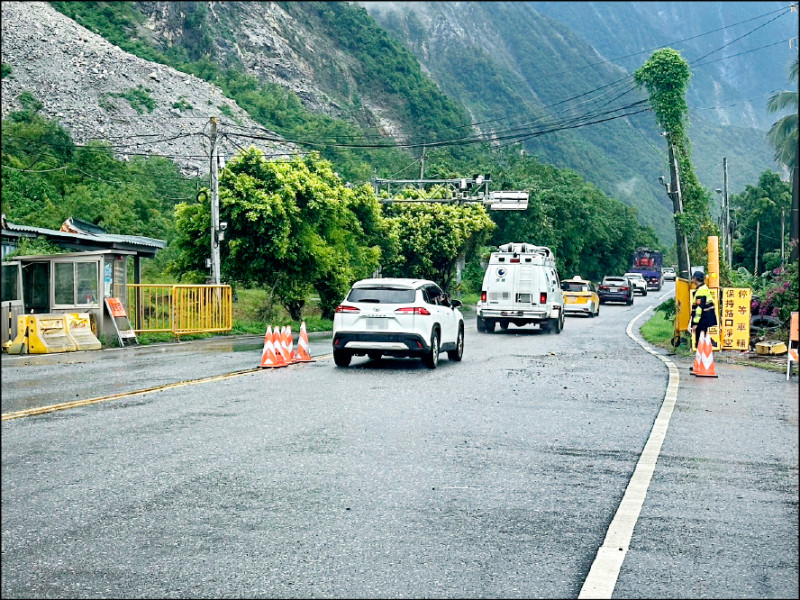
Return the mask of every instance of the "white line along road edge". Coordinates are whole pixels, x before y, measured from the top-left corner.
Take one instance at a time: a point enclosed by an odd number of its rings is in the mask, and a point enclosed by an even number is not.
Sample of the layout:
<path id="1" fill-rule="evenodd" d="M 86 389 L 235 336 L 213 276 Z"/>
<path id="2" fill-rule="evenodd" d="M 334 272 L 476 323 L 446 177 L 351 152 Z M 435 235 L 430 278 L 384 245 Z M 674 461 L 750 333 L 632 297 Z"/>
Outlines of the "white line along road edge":
<path id="1" fill-rule="evenodd" d="M 628 549 L 635 525 L 638 519 L 660 452 L 676 402 L 680 378 L 677 367 L 672 361 L 651 349 L 648 345 L 634 335 L 632 329 L 635 322 L 653 308 L 648 307 L 629 322 L 626 332 L 628 336 L 650 353 L 666 364 L 669 370 L 669 381 L 663 402 L 641 455 L 615 515 L 578 596 L 579 599 L 611 599 L 620 570 Z M 673 292 L 662 295 L 660 300 Z"/>

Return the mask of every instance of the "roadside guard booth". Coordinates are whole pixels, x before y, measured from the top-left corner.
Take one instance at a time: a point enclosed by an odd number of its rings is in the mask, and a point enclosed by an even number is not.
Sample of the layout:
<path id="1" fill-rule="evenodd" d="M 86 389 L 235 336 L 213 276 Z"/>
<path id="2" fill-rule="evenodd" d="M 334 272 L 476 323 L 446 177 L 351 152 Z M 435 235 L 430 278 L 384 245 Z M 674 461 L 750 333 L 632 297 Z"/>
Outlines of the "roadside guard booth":
<path id="1" fill-rule="evenodd" d="M 79 334 L 89 329 L 94 338 L 114 334 L 114 328 L 104 307 L 104 297 L 127 297 L 127 258 L 136 253 L 106 250 L 91 252 L 77 252 L 53 255 L 21 256 L 2 264 L 2 339 L 5 348 L 20 335 L 20 316 L 29 317 L 21 322 L 32 329 L 47 330 L 47 335 L 39 337 L 50 340 L 40 352 L 58 352 L 81 349 L 99 349 L 99 345 L 86 335 L 86 342 L 75 348 L 69 348 L 73 327 Z M 47 316 L 63 315 L 68 317 L 62 325 Z M 55 330 L 68 327 L 70 336 Z"/>
<path id="2" fill-rule="evenodd" d="M 105 298 L 120 298 L 124 303 L 127 296 L 129 259 L 133 258 L 134 283 L 140 283 L 140 258 L 153 258 L 167 243 L 152 238 L 107 233 L 101 228 L 75 218 L 68 219 L 59 231 L 10 223 L 2 216 L 2 296 L 0 322 L 3 349 L 10 349 L 13 341 L 18 338 L 20 325 L 48 335 L 37 336 L 44 347 L 28 350 L 34 352 L 58 352 L 79 349 L 94 349 L 99 347 L 98 340 L 116 335 L 115 323 L 105 307 Z M 60 254 L 17 256 L 9 260 L 5 257 L 17 248 L 21 238 L 43 237 L 66 251 Z M 70 347 L 69 339 L 77 340 L 77 348 Z M 58 326 L 71 333 L 62 335 Z"/>

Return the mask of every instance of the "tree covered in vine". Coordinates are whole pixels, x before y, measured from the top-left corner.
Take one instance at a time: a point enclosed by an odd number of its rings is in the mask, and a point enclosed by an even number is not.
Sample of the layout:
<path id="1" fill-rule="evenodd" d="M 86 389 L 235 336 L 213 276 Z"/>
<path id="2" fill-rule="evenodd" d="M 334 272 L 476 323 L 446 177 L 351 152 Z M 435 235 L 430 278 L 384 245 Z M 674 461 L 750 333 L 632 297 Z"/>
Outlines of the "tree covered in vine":
<path id="1" fill-rule="evenodd" d="M 634 81 L 638 86 L 646 88 L 649 94 L 649 100 L 659 126 L 666 132 L 669 141 L 674 147 L 677 160 L 683 209 L 683 213 L 675 216 L 677 229 L 687 237 L 692 264 L 705 264 L 707 256 L 707 237 L 720 234 L 710 215 L 709 208 L 711 193 L 699 183 L 691 159 L 691 146 L 686 130 L 688 109 L 686 93 L 691 74 L 688 64 L 680 53 L 670 48 L 663 48 L 654 52 L 646 63 L 635 72 Z"/>

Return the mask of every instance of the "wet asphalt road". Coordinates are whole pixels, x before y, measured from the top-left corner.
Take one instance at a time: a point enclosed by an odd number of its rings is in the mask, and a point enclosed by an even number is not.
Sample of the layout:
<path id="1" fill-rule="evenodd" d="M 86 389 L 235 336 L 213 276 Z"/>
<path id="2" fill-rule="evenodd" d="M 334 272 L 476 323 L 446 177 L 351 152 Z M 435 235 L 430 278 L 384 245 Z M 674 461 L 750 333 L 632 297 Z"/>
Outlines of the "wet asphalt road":
<path id="1" fill-rule="evenodd" d="M 668 377 L 666 366 L 625 334 L 626 324 L 659 296 L 653 293 L 630 306 L 603 305 L 599 319 L 569 318 L 562 335 L 545 335 L 531 327 L 478 335 L 470 318 L 463 362 L 454 364 L 443 355 L 438 369 L 430 371 L 416 361 L 354 359 L 350 368 L 337 369 L 330 359 L 143 395 L 2 423 L 2 597 L 533 597 L 576 598 L 628 484 L 662 403 Z M 679 598 L 798 597 L 798 463 L 797 376 L 788 384 L 781 374 L 717 362 L 718 379 L 697 380 L 688 374 L 689 361 L 675 360 L 680 372 L 680 391 L 661 454 L 614 591 L 615 598 Z M 37 394 L 23 391 L 48 378 L 38 397 L 49 403 L 99 395 L 250 368 L 260 357 L 260 342 L 251 350 L 168 350 L 69 364 L 9 367 L 3 358 L 3 413 L 9 386 L 19 407 Z M 330 352 L 329 340 L 312 341 L 312 355 Z M 91 380 L 85 392 L 77 382 Z"/>

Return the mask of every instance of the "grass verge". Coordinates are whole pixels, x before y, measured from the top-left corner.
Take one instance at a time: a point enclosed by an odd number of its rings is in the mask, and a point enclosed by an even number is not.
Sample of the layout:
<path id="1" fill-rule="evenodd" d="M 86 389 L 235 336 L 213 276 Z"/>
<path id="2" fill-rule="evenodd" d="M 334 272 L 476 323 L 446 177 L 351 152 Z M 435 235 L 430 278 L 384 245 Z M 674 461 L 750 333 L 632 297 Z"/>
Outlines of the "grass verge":
<path id="1" fill-rule="evenodd" d="M 682 343 L 677 349 L 672 347 L 671 340 L 673 336 L 674 326 L 673 317 L 667 317 L 665 311 L 656 310 L 652 316 L 642 325 L 640 332 L 643 338 L 649 343 L 654 346 L 667 349 L 670 353 L 682 358 L 694 356 L 694 352 L 691 348 L 691 342 L 687 334 L 682 334 Z M 761 356 L 754 352 L 722 351 L 714 354 L 726 363 L 747 366 L 752 366 L 775 372 L 786 372 L 786 356 Z"/>

